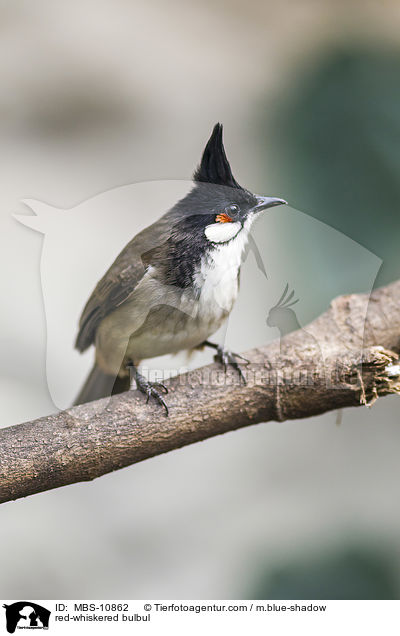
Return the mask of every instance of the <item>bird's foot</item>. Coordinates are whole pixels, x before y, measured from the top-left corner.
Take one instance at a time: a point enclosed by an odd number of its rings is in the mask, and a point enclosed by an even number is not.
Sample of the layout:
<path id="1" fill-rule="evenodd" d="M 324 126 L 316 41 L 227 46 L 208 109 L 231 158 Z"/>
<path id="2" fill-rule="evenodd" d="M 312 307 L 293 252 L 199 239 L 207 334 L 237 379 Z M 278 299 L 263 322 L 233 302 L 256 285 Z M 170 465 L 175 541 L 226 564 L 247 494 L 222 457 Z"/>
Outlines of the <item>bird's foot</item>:
<path id="1" fill-rule="evenodd" d="M 217 352 L 214 357 L 214 361 L 222 363 L 225 372 L 225 374 L 229 365 L 237 372 L 241 381 L 246 385 L 247 383 L 244 375 L 239 364 L 236 359 L 242 360 L 245 364 L 249 364 L 250 361 L 245 358 L 239 354 L 234 353 L 220 346 L 216 346 Z"/>
<path id="2" fill-rule="evenodd" d="M 168 388 L 164 384 L 157 382 L 151 382 L 148 380 L 141 374 L 136 369 L 132 363 L 128 365 L 133 371 L 134 377 L 138 390 L 147 396 L 146 404 L 147 404 L 152 396 L 159 405 L 165 407 L 166 416 L 170 415 L 169 414 L 169 410 L 167 405 L 162 395 L 168 393 Z"/>
<path id="3" fill-rule="evenodd" d="M 148 396 L 147 397 L 146 403 L 148 403 L 151 396 L 155 399 L 157 403 L 165 408 L 166 416 L 168 416 L 169 412 L 168 407 L 163 397 L 162 398 L 162 393 L 167 394 L 169 390 L 163 384 L 156 382 L 151 382 L 145 379 L 143 375 L 137 374 L 136 379 L 137 388 L 143 393 Z"/>

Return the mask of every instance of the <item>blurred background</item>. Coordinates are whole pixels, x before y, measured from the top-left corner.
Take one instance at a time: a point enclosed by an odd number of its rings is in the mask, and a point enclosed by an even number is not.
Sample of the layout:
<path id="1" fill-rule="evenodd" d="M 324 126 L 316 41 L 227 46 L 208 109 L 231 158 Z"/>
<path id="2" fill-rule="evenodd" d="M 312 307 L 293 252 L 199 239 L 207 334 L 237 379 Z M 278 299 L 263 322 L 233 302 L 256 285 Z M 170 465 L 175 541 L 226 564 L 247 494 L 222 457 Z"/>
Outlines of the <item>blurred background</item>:
<path id="1" fill-rule="evenodd" d="M 86 0 L 68 2 L 15 0 L 2 2 L 0 13 L 0 162 L 1 286 L 2 290 L 0 380 L 3 427 L 55 411 L 46 371 L 48 331 L 52 336 L 51 375 L 59 373 L 68 396 L 78 389 L 75 375 L 64 370 L 64 352 L 70 351 L 81 307 L 92 286 L 126 241 L 124 219 L 133 234 L 146 224 L 157 208 L 129 216 L 130 183 L 189 179 L 216 120 L 224 122 L 227 153 L 238 181 L 255 192 L 285 197 L 291 208 L 274 209 L 255 226 L 254 234 L 270 278 L 265 282 L 250 256 L 242 277 L 242 294 L 229 324 L 227 343 L 238 351 L 280 335 L 264 319 L 288 280 L 299 296 L 298 319 L 303 326 L 324 309 L 337 293 L 368 291 L 399 277 L 400 47 L 398 37 L 400 6 L 395 0 L 373 1 L 301 0 L 229 2 Z M 379 401 L 372 409 L 346 409 L 339 427 L 335 413 L 300 421 L 259 425 L 188 447 L 84 484 L 77 484 L 0 506 L 0 598 L 150 598 L 391 599 L 400 597 L 400 526 L 399 399 L 394 397 Z M 102 194 L 88 206 L 117 220 L 115 244 L 104 246 L 104 262 L 88 262 L 80 282 L 74 274 L 56 301 L 60 311 L 75 317 L 69 333 L 47 321 L 46 292 L 40 272 L 42 250 L 47 237 L 19 224 L 11 214 L 30 214 L 20 199 L 33 198 L 67 210 L 119 186 L 114 199 Z M 90 364 L 91 352 L 77 361 L 82 378 Z M 65 243 L 70 263 L 76 262 L 76 244 Z M 210 362 L 212 356 L 199 353 L 190 364 Z M 255 316 L 251 331 L 242 330 L 248 316 Z M 92 225 L 95 236 L 110 225 Z M 121 217 L 113 202 L 120 201 Z"/>

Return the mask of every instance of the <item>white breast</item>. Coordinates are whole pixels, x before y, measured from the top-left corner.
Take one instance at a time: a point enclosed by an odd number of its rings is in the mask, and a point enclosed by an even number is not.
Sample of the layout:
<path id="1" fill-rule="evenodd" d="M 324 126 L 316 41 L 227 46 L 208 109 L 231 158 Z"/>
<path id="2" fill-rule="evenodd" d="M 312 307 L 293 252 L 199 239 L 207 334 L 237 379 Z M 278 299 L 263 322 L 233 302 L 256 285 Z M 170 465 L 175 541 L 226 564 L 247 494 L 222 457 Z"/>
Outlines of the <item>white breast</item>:
<path id="1" fill-rule="evenodd" d="M 238 293 L 238 276 L 243 254 L 248 238 L 248 232 L 244 229 L 238 232 L 235 238 L 225 244 L 217 244 L 211 248 L 207 255 L 203 257 L 195 278 L 195 283 L 200 292 L 199 305 L 199 315 L 212 318 L 214 316 L 219 320 L 231 311 Z"/>

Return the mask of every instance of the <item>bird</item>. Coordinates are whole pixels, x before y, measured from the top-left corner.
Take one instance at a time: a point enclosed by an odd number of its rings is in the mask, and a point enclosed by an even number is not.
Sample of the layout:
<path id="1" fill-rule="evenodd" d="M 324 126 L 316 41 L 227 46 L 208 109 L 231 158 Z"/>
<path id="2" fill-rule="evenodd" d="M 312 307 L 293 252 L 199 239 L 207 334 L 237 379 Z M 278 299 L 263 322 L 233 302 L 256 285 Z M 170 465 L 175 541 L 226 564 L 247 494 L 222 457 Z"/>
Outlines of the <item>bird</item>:
<path id="1" fill-rule="evenodd" d="M 170 412 L 163 396 L 169 391 L 163 384 L 149 381 L 140 373 L 139 366 L 142 360 L 186 350 L 190 351 L 207 346 L 216 350 L 215 360 L 221 362 L 225 369 L 231 364 L 244 380 L 238 361 L 243 358 L 208 340 L 228 318 L 238 294 L 240 271 L 253 221 L 266 209 L 287 203 L 284 199 L 254 194 L 239 184 L 234 177 L 224 148 L 222 124 L 216 123 L 193 176 L 193 188 L 158 220 L 136 235 L 123 249 L 95 287 L 81 314 L 75 346 L 82 353 L 93 344 L 95 348 L 95 363 L 74 404 L 81 404 L 127 390 L 134 379 L 137 389 L 163 407 L 167 416 Z"/>

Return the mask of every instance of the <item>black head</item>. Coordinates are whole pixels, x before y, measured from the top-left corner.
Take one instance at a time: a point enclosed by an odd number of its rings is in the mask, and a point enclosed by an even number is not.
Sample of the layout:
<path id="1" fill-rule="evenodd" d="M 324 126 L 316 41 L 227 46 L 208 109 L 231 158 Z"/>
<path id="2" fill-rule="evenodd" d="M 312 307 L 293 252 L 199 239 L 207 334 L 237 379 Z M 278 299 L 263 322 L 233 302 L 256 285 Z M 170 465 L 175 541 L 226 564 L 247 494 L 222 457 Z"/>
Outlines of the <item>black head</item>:
<path id="1" fill-rule="evenodd" d="M 258 196 L 239 185 L 233 176 L 231 168 L 226 156 L 222 138 L 222 125 L 218 123 L 214 128 L 203 153 L 201 161 L 193 176 L 194 186 L 191 191 L 172 208 L 164 217 L 168 237 L 163 245 L 146 257 L 149 262 L 155 259 L 164 267 L 164 280 L 181 287 L 191 284 L 194 272 L 203 254 L 208 250 L 231 243 L 240 232 L 249 230 L 251 223 L 258 213 L 270 207 L 286 203 L 280 198 Z"/>
<path id="2" fill-rule="evenodd" d="M 191 230 L 193 225 L 205 226 L 215 223 L 240 223 L 242 228 L 249 217 L 254 218 L 256 214 L 270 207 L 286 203 L 283 199 L 272 197 L 264 197 L 253 194 L 248 190 L 239 185 L 234 177 L 224 149 L 222 134 L 222 125 L 218 122 L 214 127 L 203 153 L 201 161 L 193 176 L 195 186 L 188 195 L 174 206 L 174 215 L 181 221 L 185 219 L 184 225 Z M 188 219 L 193 216 L 202 218 Z"/>

